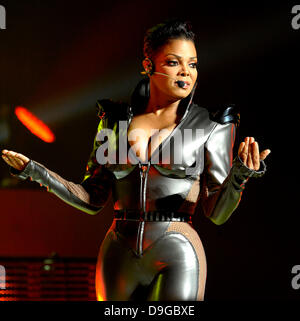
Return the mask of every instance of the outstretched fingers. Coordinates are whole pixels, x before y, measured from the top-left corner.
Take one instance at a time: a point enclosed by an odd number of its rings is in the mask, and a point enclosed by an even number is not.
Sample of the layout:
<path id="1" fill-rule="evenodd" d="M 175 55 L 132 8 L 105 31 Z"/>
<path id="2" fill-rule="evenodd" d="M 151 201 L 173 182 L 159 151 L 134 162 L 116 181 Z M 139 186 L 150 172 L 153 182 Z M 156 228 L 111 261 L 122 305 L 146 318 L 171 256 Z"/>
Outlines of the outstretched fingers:
<path id="1" fill-rule="evenodd" d="M 260 160 L 264 160 L 271 152 L 271 150 L 269 149 L 267 149 L 263 151 L 260 153 Z"/>
<path id="2" fill-rule="evenodd" d="M 252 157 L 253 153 L 253 148 L 252 144 L 254 143 L 254 138 L 252 137 L 248 138 L 247 142 L 248 142 L 247 159 L 247 165 L 250 169 L 254 169 L 253 161 Z"/>
<path id="3" fill-rule="evenodd" d="M 244 141 L 240 144 L 238 152 L 239 157 L 248 168 L 253 169 L 257 171 L 260 167 L 260 161 L 265 159 L 270 153 L 270 149 L 267 149 L 261 152 L 259 152 L 259 146 L 258 144 L 253 137 L 246 137 Z"/>
<path id="4" fill-rule="evenodd" d="M 251 144 L 251 156 L 253 165 L 253 169 L 257 171 L 260 167 L 260 162 L 259 147 L 257 142 L 253 141 Z"/>
<path id="5" fill-rule="evenodd" d="M 247 139 L 246 137 L 243 143 L 242 141 L 239 147 L 238 154 L 243 163 L 245 164 L 247 163 L 248 151 L 248 146 Z"/>
<path id="6" fill-rule="evenodd" d="M 2 154 L 2 158 L 8 165 L 13 166 L 13 165 L 10 159 L 7 155 Z"/>
<path id="7" fill-rule="evenodd" d="M 21 154 L 11 151 L 6 150 L 2 150 L 2 157 L 5 162 L 9 165 L 19 170 L 23 170 L 25 168 L 29 161 L 29 158 Z"/>
<path id="8" fill-rule="evenodd" d="M 243 152 L 245 144 L 245 142 L 241 142 L 239 146 L 238 152 L 238 156 L 240 157 L 242 161 L 244 161 L 244 157 Z"/>

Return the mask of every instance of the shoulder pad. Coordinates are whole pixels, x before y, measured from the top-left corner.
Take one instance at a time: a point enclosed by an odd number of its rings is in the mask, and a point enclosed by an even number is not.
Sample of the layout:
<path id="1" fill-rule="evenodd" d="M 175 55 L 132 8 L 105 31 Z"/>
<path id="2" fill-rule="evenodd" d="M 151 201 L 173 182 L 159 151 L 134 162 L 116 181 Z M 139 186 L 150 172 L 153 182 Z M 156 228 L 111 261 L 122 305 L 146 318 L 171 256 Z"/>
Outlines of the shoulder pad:
<path id="1" fill-rule="evenodd" d="M 127 118 L 127 114 L 129 106 L 127 103 L 121 102 L 119 101 L 117 102 L 110 99 L 104 99 L 100 100 L 97 100 L 96 105 L 97 111 L 97 115 L 100 119 L 104 119 L 108 118 L 110 120 L 126 120 Z"/>
<path id="2" fill-rule="evenodd" d="M 225 107 L 215 112 L 210 112 L 209 115 L 210 119 L 221 124 L 234 123 L 238 128 L 240 121 L 240 114 L 237 109 L 234 105 L 230 105 L 230 106 Z"/>

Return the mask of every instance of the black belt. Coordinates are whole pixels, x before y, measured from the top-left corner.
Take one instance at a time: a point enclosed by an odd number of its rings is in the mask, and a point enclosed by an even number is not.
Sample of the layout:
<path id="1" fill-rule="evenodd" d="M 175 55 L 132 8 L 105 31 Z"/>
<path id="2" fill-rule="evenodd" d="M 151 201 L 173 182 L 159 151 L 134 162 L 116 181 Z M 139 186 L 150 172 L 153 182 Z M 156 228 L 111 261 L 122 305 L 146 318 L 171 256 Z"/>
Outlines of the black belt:
<path id="1" fill-rule="evenodd" d="M 114 219 L 123 220 L 130 220 L 151 221 L 168 221 L 187 222 L 191 222 L 191 215 L 189 214 L 179 212 L 165 211 L 149 211 L 145 212 L 136 210 L 115 210 L 114 213 Z"/>

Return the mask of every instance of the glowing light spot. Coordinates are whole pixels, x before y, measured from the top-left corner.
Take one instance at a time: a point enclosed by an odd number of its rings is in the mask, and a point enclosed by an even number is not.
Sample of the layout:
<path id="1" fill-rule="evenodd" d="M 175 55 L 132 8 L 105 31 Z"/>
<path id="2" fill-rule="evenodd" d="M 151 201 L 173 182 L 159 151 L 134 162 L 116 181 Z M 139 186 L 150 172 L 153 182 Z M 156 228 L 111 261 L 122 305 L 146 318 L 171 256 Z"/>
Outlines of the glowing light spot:
<path id="1" fill-rule="evenodd" d="M 97 294 L 97 301 L 104 301 L 104 298 L 99 294 Z"/>
<path id="2" fill-rule="evenodd" d="M 24 107 L 19 106 L 15 108 L 15 113 L 17 117 L 22 123 L 30 132 L 38 137 L 42 140 L 48 143 L 51 143 L 55 141 L 55 137 L 51 130 L 50 130 L 46 124 L 45 124 L 39 119 Z"/>

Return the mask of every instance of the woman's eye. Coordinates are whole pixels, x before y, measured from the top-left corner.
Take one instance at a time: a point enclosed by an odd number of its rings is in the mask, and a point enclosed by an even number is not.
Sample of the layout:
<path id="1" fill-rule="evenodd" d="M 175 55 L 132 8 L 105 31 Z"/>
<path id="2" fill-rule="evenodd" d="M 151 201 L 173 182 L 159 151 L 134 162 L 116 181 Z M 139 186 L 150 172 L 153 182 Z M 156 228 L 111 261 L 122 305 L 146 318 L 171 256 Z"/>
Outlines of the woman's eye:
<path id="1" fill-rule="evenodd" d="M 177 61 L 173 61 L 169 60 L 168 62 L 167 60 L 167 64 L 170 66 L 174 66 L 178 65 L 178 62 Z"/>
<path id="2" fill-rule="evenodd" d="M 178 61 L 172 60 L 168 60 L 167 63 L 169 66 L 177 66 L 179 64 Z M 193 62 L 195 63 L 191 63 L 188 65 L 192 68 L 197 68 L 198 64 L 197 62 Z"/>

